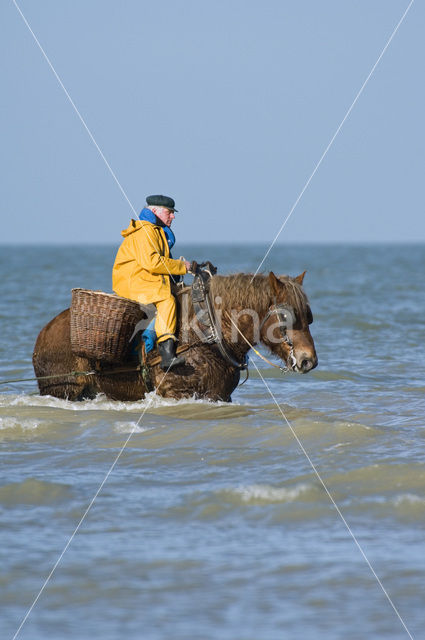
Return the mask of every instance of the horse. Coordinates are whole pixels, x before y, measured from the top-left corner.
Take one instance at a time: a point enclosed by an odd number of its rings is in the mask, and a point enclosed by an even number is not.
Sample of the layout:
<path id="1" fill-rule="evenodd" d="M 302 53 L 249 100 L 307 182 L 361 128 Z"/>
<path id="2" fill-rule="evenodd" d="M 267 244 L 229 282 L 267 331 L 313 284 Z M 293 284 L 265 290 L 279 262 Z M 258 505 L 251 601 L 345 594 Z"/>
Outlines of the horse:
<path id="1" fill-rule="evenodd" d="M 200 334 L 190 295 L 185 291 L 177 295 L 178 319 L 177 333 L 180 345 L 185 345 L 185 365 L 167 372 L 161 370 L 156 350 L 148 354 L 151 388 L 138 365 L 137 356 L 129 355 L 126 362 L 113 365 L 102 364 L 74 354 L 71 349 L 70 334 L 70 309 L 64 310 L 49 322 L 38 335 L 33 354 L 33 364 L 39 387 L 40 394 L 71 400 L 93 398 L 101 392 L 113 400 L 132 401 L 143 399 L 148 391 L 154 388 L 157 394 L 163 397 L 177 399 L 195 397 L 218 401 L 231 402 L 231 394 L 237 386 L 249 350 L 260 342 L 284 363 L 285 367 L 297 373 L 306 373 L 317 367 L 318 359 L 309 327 L 313 319 L 308 299 L 302 287 L 305 272 L 294 278 L 287 276 L 277 276 L 272 272 L 253 276 L 243 273 L 223 276 L 215 275 L 210 279 L 210 294 L 225 353 L 217 344 L 206 342 Z"/>

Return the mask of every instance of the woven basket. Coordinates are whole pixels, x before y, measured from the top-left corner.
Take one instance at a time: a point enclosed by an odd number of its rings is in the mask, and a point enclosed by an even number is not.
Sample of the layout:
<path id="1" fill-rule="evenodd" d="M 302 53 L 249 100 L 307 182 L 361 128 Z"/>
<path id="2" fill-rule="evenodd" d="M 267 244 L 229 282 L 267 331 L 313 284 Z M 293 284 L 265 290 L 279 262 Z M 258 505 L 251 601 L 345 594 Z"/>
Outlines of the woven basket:
<path id="1" fill-rule="evenodd" d="M 71 317 L 71 349 L 74 354 L 107 362 L 119 362 L 124 360 L 129 351 L 130 341 L 136 325 L 141 319 L 146 318 L 146 314 L 137 302 L 112 294 L 76 288 L 72 290 Z"/>

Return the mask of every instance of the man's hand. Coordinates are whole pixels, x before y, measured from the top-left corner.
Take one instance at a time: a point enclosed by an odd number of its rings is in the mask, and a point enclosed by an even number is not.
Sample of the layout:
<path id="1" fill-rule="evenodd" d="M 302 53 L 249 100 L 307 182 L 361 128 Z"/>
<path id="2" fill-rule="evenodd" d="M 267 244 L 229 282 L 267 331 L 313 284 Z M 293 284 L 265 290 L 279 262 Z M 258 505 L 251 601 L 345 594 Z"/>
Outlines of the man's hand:
<path id="1" fill-rule="evenodd" d="M 188 261 L 183 257 L 181 255 L 180 260 L 182 260 L 185 264 L 185 268 L 186 266 L 187 273 L 192 273 L 190 274 L 194 275 L 197 273 L 198 269 L 198 263 L 195 261 Z"/>

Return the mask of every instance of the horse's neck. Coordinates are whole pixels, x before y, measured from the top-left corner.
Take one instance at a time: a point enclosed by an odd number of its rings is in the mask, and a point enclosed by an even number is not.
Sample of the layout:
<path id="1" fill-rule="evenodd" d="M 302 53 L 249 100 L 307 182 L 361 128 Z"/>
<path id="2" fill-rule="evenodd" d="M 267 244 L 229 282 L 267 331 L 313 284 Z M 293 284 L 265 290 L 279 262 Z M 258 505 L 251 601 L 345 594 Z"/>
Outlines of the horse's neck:
<path id="1" fill-rule="evenodd" d="M 250 287 L 250 278 L 245 282 L 238 282 L 239 285 L 246 287 L 246 290 L 240 291 L 241 295 L 237 302 L 231 292 L 231 287 L 229 293 L 226 287 L 226 278 L 223 277 L 220 291 L 215 290 L 215 306 L 216 314 L 220 319 L 220 323 L 223 339 L 229 346 L 235 355 L 241 359 L 249 350 L 251 345 L 257 344 L 259 339 L 259 326 L 267 311 L 268 306 L 265 300 L 262 302 L 254 301 Z"/>
<path id="2" fill-rule="evenodd" d="M 253 345 L 257 344 L 258 340 L 258 329 L 261 318 L 257 312 L 252 313 L 243 313 L 244 309 L 230 308 L 223 307 L 220 314 L 221 318 L 222 335 L 223 339 L 229 346 L 235 355 L 241 360 Z"/>
<path id="3" fill-rule="evenodd" d="M 258 326 L 268 309 L 254 308 L 260 306 L 250 302 L 249 289 L 243 297 L 246 302 L 246 309 L 242 308 L 240 304 L 235 304 L 234 298 L 228 292 L 226 286 L 227 277 L 221 277 L 222 283 L 220 288 L 213 287 L 210 296 L 210 300 L 214 308 L 216 324 L 223 340 L 238 359 L 242 360 L 251 347 L 248 343 L 256 344 L 258 340 Z M 194 317 L 192 305 L 190 299 L 190 290 L 185 290 L 178 295 L 180 311 L 180 330 L 179 339 L 188 342 L 201 342 L 200 334 L 198 330 L 199 325 Z"/>

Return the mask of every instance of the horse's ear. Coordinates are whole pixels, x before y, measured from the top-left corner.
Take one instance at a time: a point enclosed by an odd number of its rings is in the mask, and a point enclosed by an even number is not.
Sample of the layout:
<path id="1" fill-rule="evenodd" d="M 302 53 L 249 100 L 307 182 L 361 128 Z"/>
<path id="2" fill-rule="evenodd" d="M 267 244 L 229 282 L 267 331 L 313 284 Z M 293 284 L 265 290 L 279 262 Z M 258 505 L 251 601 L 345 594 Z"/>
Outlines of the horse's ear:
<path id="1" fill-rule="evenodd" d="M 271 289 L 274 294 L 274 295 L 278 295 L 282 287 L 282 283 L 281 282 L 275 275 L 271 270 L 268 277 Z"/>
<path id="2" fill-rule="evenodd" d="M 294 279 L 298 284 L 302 286 L 305 274 L 306 274 L 306 271 L 303 272 L 303 273 L 294 278 Z"/>

